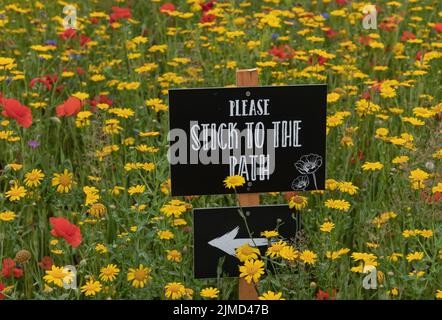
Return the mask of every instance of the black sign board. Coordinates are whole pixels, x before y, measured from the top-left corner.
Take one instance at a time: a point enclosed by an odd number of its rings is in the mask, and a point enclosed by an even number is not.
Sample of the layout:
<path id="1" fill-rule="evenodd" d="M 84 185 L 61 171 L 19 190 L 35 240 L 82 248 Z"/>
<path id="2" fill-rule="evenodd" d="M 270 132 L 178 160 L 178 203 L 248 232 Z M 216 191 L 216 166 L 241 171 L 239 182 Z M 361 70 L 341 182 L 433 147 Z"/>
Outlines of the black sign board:
<path id="1" fill-rule="evenodd" d="M 171 166 L 171 183 L 173 196 L 188 195 L 231 194 L 235 190 L 225 188 L 223 181 L 227 176 L 240 175 L 247 181 L 244 186 L 236 188 L 236 193 L 250 193 L 324 189 L 325 179 L 326 113 L 326 85 L 294 85 L 289 86 L 182 89 L 169 90 L 170 120 L 170 143 L 169 158 Z"/>
<path id="2" fill-rule="evenodd" d="M 221 258 L 225 257 L 222 270 L 227 276 L 235 277 L 239 275 L 239 266 L 242 263 L 236 257 L 235 249 L 247 243 L 251 246 L 256 245 L 264 256 L 269 241 L 261 235 L 261 232 L 268 230 L 274 230 L 278 227 L 279 234 L 287 241 L 295 237 L 298 225 L 298 215 L 286 205 L 265 205 L 267 206 L 242 207 L 242 212 L 247 221 L 247 225 L 240 214 L 240 207 L 235 207 L 200 209 L 194 209 L 194 274 L 195 278 L 216 278 L 218 266 Z"/>

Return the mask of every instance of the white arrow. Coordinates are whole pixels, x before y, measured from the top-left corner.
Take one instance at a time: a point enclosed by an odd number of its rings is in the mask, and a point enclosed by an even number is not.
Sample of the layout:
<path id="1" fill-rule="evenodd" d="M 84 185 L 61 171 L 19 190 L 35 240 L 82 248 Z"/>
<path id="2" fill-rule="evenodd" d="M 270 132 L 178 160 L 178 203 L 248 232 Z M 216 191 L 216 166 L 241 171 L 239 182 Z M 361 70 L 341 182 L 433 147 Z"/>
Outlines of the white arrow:
<path id="1" fill-rule="evenodd" d="M 235 249 L 242 246 L 242 245 L 247 244 L 253 247 L 260 246 L 264 246 L 268 244 L 268 240 L 265 238 L 241 238 L 235 239 L 239 231 L 239 226 L 231 231 L 223 235 L 208 242 L 208 244 L 221 250 L 231 255 L 236 257 L 236 253 Z"/>

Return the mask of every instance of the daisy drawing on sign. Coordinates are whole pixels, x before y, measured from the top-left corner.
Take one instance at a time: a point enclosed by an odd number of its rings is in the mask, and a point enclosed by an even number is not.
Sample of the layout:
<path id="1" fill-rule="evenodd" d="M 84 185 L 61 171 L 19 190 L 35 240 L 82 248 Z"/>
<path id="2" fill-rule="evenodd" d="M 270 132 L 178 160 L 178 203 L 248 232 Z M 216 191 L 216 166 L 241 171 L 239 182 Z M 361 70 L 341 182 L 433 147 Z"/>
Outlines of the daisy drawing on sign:
<path id="1" fill-rule="evenodd" d="M 315 173 L 321 166 L 323 161 L 321 156 L 316 154 L 311 154 L 307 155 L 303 155 L 295 164 L 296 169 L 304 176 L 296 177 L 292 183 L 292 189 L 297 190 L 304 190 L 308 186 L 309 182 L 308 175 L 312 175 L 314 184 L 316 190 L 317 188 L 316 177 Z M 300 188 L 305 184 L 304 189 Z"/>

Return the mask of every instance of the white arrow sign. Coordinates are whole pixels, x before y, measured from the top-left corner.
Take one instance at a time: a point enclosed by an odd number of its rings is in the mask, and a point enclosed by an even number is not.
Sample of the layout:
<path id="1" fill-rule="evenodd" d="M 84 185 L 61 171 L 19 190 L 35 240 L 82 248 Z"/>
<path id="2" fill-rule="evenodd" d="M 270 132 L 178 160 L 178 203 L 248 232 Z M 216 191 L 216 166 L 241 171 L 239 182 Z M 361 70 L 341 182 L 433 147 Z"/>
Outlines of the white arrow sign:
<path id="1" fill-rule="evenodd" d="M 252 247 L 260 246 L 264 246 L 268 244 L 268 240 L 265 238 L 241 238 L 235 239 L 239 231 L 239 226 L 231 231 L 223 235 L 208 242 L 208 244 L 221 250 L 231 255 L 236 257 L 236 253 L 235 249 L 242 246 L 242 245 L 247 244 Z"/>

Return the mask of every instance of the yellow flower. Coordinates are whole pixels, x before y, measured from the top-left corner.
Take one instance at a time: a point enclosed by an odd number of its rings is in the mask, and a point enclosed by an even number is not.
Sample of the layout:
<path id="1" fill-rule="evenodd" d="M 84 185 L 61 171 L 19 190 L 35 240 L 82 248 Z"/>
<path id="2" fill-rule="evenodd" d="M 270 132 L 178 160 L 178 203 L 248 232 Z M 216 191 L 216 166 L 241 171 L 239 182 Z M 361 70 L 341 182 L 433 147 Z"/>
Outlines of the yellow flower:
<path id="1" fill-rule="evenodd" d="M 326 257 L 330 259 L 335 260 L 339 259 L 342 255 L 346 254 L 351 250 L 347 248 L 343 248 L 336 251 L 327 251 L 326 253 Z"/>
<path id="2" fill-rule="evenodd" d="M 294 195 L 296 196 L 291 197 L 289 203 L 289 208 L 295 208 L 296 210 L 300 210 L 304 208 L 308 205 L 308 198 L 303 196 L 298 195 Z"/>
<path id="3" fill-rule="evenodd" d="M 174 234 L 170 231 L 168 230 L 162 231 L 164 230 L 161 230 L 157 232 L 158 237 L 162 240 L 169 240 L 174 238 Z"/>
<path id="4" fill-rule="evenodd" d="M 186 220 L 182 219 L 174 219 L 171 223 L 172 226 L 180 226 L 187 225 L 187 224 Z"/>
<path id="5" fill-rule="evenodd" d="M 403 257 L 403 254 L 398 253 L 395 253 L 391 254 L 389 257 L 388 255 L 388 260 L 392 262 L 397 262 L 399 257 Z"/>
<path id="6" fill-rule="evenodd" d="M 320 229 L 322 232 L 326 232 L 330 233 L 335 227 L 335 224 L 332 222 L 327 222 L 323 223 L 320 227 Z"/>
<path id="7" fill-rule="evenodd" d="M 100 279 L 104 281 L 108 281 L 111 282 L 115 280 L 117 275 L 119 274 L 120 270 L 116 265 L 112 264 L 108 264 L 107 266 L 100 269 Z"/>
<path id="8" fill-rule="evenodd" d="M 193 289 L 189 288 L 185 288 L 185 295 L 188 299 L 192 299 L 193 297 L 194 292 Z"/>
<path id="9" fill-rule="evenodd" d="M 362 169 L 365 171 L 369 171 L 368 170 L 374 171 L 379 170 L 383 168 L 383 164 L 379 162 L 366 162 L 362 165 Z"/>
<path id="10" fill-rule="evenodd" d="M 20 170 L 23 166 L 22 164 L 12 163 L 13 164 L 8 164 L 8 166 L 14 170 L 15 171 L 16 171 Z"/>
<path id="11" fill-rule="evenodd" d="M 418 234 L 423 237 L 427 239 L 433 236 L 433 231 L 431 230 L 416 230 L 417 234 Z"/>
<path id="12" fill-rule="evenodd" d="M 424 171 L 420 169 L 416 169 L 411 171 L 409 177 L 408 177 L 412 183 L 412 188 L 415 189 L 423 189 L 425 186 L 425 180 L 429 178 L 429 174 Z"/>
<path id="13" fill-rule="evenodd" d="M 102 290 L 102 284 L 98 281 L 94 281 L 93 277 L 92 279 L 91 277 L 86 283 L 86 284 L 81 287 L 81 292 L 85 294 L 85 296 L 94 296 Z"/>
<path id="14" fill-rule="evenodd" d="M 43 278 L 48 284 L 53 283 L 59 287 L 63 287 L 63 281 L 68 274 L 64 267 L 58 267 L 54 265 L 52 265 L 51 270 L 45 270 L 46 274 Z"/>
<path id="15" fill-rule="evenodd" d="M 182 261 L 182 254 L 177 250 L 166 250 L 167 254 L 167 260 L 175 262 L 179 262 L 178 263 Z"/>
<path id="16" fill-rule="evenodd" d="M 96 203 L 92 205 L 90 209 L 87 210 L 87 214 L 88 213 L 94 217 L 97 218 L 99 218 L 105 215 L 107 211 L 106 207 L 102 204 L 100 203 Z"/>
<path id="17" fill-rule="evenodd" d="M 143 185 L 135 185 L 137 186 L 133 186 L 128 189 L 128 192 L 131 196 L 135 194 L 140 194 L 144 192 L 145 190 L 145 186 Z"/>
<path id="18" fill-rule="evenodd" d="M 424 253 L 422 252 L 412 252 L 414 253 L 409 253 L 406 257 L 407 261 L 410 262 L 415 261 L 419 261 L 423 259 L 424 255 Z"/>
<path id="19" fill-rule="evenodd" d="M 409 158 L 408 156 L 399 156 L 392 159 L 392 161 L 393 164 L 401 164 L 406 162 L 410 159 Z"/>
<path id="20" fill-rule="evenodd" d="M 143 288 L 146 284 L 151 278 L 150 275 L 151 269 L 143 266 L 141 263 L 138 268 L 129 268 L 129 271 L 127 275 L 127 281 L 132 282 L 132 286 L 136 288 Z"/>
<path id="21" fill-rule="evenodd" d="M 332 191 L 338 188 L 340 183 L 337 181 L 333 179 L 327 179 L 325 183 L 325 187 L 327 190 L 331 190 Z"/>
<path id="22" fill-rule="evenodd" d="M 291 246 L 285 246 L 280 250 L 279 255 L 280 257 L 284 259 L 289 261 L 293 261 L 298 258 L 299 252 L 296 250 Z"/>
<path id="23" fill-rule="evenodd" d="M 282 298 L 282 292 L 276 293 L 272 291 L 268 291 L 262 294 L 262 295 L 257 298 L 260 300 L 285 300 L 285 298 Z"/>
<path id="24" fill-rule="evenodd" d="M 354 261 L 364 261 L 364 264 L 367 265 L 373 266 L 377 266 L 377 258 L 374 254 L 370 253 L 360 252 L 353 252 L 351 256 L 352 257 Z"/>
<path id="25" fill-rule="evenodd" d="M 396 91 L 393 87 L 386 85 L 382 86 L 381 87 L 380 95 L 384 98 L 391 98 L 396 97 Z"/>
<path id="26" fill-rule="evenodd" d="M 27 192 L 25 188 L 16 184 L 10 189 L 10 190 L 5 193 L 7 199 L 8 197 L 9 201 L 18 201 L 22 198 L 26 196 Z"/>
<path id="27" fill-rule="evenodd" d="M 252 281 L 256 284 L 264 273 L 264 262 L 260 260 L 249 260 L 245 261 L 244 265 L 239 267 L 240 275 L 241 278 L 245 278 L 246 281 L 249 285 Z"/>
<path id="28" fill-rule="evenodd" d="M 187 206 L 185 205 L 179 205 L 165 204 L 160 210 L 160 212 L 165 214 L 168 217 L 173 215 L 175 218 L 179 218 L 186 210 L 187 212 Z"/>
<path id="29" fill-rule="evenodd" d="M 152 98 L 154 99 L 149 99 L 145 101 L 146 105 L 147 106 L 153 109 L 155 112 L 164 111 L 168 109 L 167 105 L 163 102 L 163 100 L 156 98 Z"/>
<path id="30" fill-rule="evenodd" d="M 181 283 L 177 282 L 172 282 L 165 285 L 165 294 L 166 298 L 174 300 L 180 299 L 182 296 L 186 295 L 186 289 Z"/>
<path id="31" fill-rule="evenodd" d="M 260 235 L 268 239 L 276 237 L 280 236 L 279 235 L 278 231 L 274 230 L 268 231 L 267 230 L 262 232 L 261 233 Z"/>
<path id="32" fill-rule="evenodd" d="M 201 297 L 208 298 L 213 298 L 211 299 L 218 298 L 219 293 L 219 289 L 211 287 L 206 288 L 202 289 L 200 293 Z"/>
<path id="33" fill-rule="evenodd" d="M 356 194 L 359 189 L 356 185 L 355 187 L 352 182 L 340 182 L 338 185 L 339 191 L 352 195 Z"/>
<path id="34" fill-rule="evenodd" d="M 266 252 L 266 255 L 272 257 L 270 258 L 278 257 L 280 256 L 280 252 L 286 245 L 287 247 L 287 243 L 280 240 L 280 241 L 273 243 L 269 246 Z"/>
<path id="35" fill-rule="evenodd" d="M 60 173 L 54 173 L 54 177 L 52 180 L 52 186 L 57 186 L 57 187 L 56 191 L 60 193 L 68 193 L 72 187 L 73 181 L 73 174 L 67 171 L 69 170 L 65 169 L 63 173 L 59 174 Z"/>
<path id="36" fill-rule="evenodd" d="M 0 213 L 0 221 L 6 221 L 4 222 L 12 221 L 16 218 L 16 214 L 14 212 L 10 211 L 5 211 Z"/>
<path id="37" fill-rule="evenodd" d="M 442 299 L 442 290 L 437 290 L 435 297 L 438 299 Z"/>
<path id="38" fill-rule="evenodd" d="M 41 184 L 41 180 L 43 179 L 45 175 L 43 174 L 41 170 L 37 169 L 33 169 L 32 171 L 25 174 L 25 179 L 24 181 L 27 187 L 33 187 L 37 186 Z"/>
<path id="39" fill-rule="evenodd" d="M 396 288 L 392 288 L 391 290 L 387 292 L 389 294 L 393 296 L 398 296 L 399 292 L 400 291 Z"/>
<path id="40" fill-rule="evenodd" d="M 439 182 L 437 185 L 432 188 L 432 193 L 434 193 L 438 192 L 442 193 L 442 182 Z"/>
<path id="41" fill-rule="evenodd" d="M 327 208 L 336 209 L 342 211 L 348 211 L 350 208 L 350 204 L 348 201 L 344 200 L 339 200 L 341 199 L 336 200 L 332 199 L 328 199 L 325 201 L 325 205 Z"/>
<path id="42" fill-rule="evenodd" d="M 332 92 L 332 93 L 327 94 L 327 103 L 333 103 L 339 100 L 340 96 L 338 93 L 336 93 Z"/>
<path id="43" fill-rule="evenodd" d="M 236 175 L 234 176 L 229 176 L 224 180 L 224 184 L 226 188 L 233 188 L 244 185 L 245 181 L 244 177 Z"/>
<path id="44" fill-rule="evenodd" d="M 102 244 L 98 243 L 95 247 L 95 250 L 101 254 L 104 254 L 108 252 L 108 251 L 107 247 Z"/>
<path id="45" fill-rule="evenodd" d="M 236 255 L 238 259 L 242 262 L 246 261 L 247 260 L 254 260 L 259 258 L 257 257 L 261 254 L 260 253 L 259 249 L 249 246 L 247 243 L 240 247 L 236 248 Z"/>
<path id="46" fill-rule="evenodd" d="M 300 258 L 304 263 L 312 265 L 316 263 L 317 255 L 313 252 L 309 250 L 305 250 L 300 254 Z"/>
<path id="47" fill-rule="evenodd" d="M 89 94 L 87 93 L 81 92 L 77 92 L 71 95 L 81 100 L 85 100 L 89 98 Z"/>

